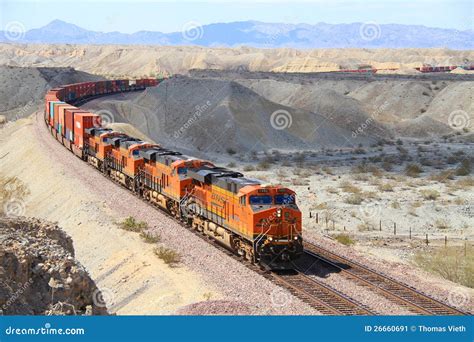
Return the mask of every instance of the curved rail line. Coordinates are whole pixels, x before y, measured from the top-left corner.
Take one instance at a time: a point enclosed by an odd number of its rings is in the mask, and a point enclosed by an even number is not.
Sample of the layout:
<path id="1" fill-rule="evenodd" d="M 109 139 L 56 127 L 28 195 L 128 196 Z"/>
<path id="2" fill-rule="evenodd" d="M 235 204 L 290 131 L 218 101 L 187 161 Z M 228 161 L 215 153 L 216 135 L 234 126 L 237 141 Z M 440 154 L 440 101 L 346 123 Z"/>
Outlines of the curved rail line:
<path id="1" fill-rule="evenodd" d="M 161 208 L 146 200 L 137 194 L 132 192 L 133 195 L 149 206 L 160 211 L 176 222 L 185 227 L 197 236 L 209 243 L 232 258 L 241 262 L 248 268 L 281 287 L 286 289 L 295 296 L 315 309 L 323 314 L 330 315 L 375 315 L 372 311 L 347 296 L 312 278 L 300 272 L 279 274 L 271 272 L 255 264 L 251 263 L 232 252 L 205 234 L 194 229 L 186 222 L 182 221 L 166 212 Z M 107 177 L 104 173 L 100 173 L 106 178 L 123 188 L 129 190 L 123 184 Z M 97 171 L 91 164 L 86 165 Z"/>
<path id="2" fill-rule="evenodd" d="M 463 315 L 464 313 L 423 294 L 418 291 L 400 283 L 393 279 L 372 270 L 367 267 L 313 244 L 305 243 L 305 253 L 324 262 L 332 267 L 336 267 L 345 274 L 365 285 L 378 290 L 398 304 L 406 307 L 415 313 L 446 315 Z M 277 273 L 269 272 L 256 265 L 243 261 L 244 265 L 285 289 L 323 314 L 332 315 L 374 315 L 373 311 L 344 294 L 315 279 L 296 269 L 294 273 Z M 190 225 L 169 214 L 158 206 L 154 205 L 137 194 L 131 193 L 151 207 L 158 209 L 169 217 L 183 225 L 196 235 L 207 241 L 211 240 L 212 245 L 233 258 L 242 261 L 242 258 L 220 245 L 217 241 L 210 239 L 208 235 L 204 235 L 198 231 L 194 230 Z M 128 190 L 124 185 L 108 177 L 102 173 L 104 177 Z M 81 105 L 93 98 L 81 101 L 75 105 Z M 97 170 L 92 165 L 88 164 L 92 169 Z"/>
<path id="3" fill-rule="evenodd" d="M 384 297 L 414 313 L 425 315 L 466 315 L 466 313 L 439 301 L 419 291 L 388 276 L 374 270 L 366 266 L 330 251 L 323 247 L 306 241 L 305 246 L 305 253 L 318 260 L 337 268 L 342 274 L 352 279 L 361 285 L 369 288 L 383 295 Z"/>

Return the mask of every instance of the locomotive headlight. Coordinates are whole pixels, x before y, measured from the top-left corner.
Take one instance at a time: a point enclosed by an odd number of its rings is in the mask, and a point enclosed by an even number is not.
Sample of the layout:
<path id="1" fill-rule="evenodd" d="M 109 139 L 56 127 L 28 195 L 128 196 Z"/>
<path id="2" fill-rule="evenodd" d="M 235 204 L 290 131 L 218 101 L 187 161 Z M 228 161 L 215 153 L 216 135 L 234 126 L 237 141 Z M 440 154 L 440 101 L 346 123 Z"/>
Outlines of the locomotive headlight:
<path id="1" fill-rule="evenodd" d="M 282 212 L 281 208 L 278 208 L 277 211 L 277 217 L 280 218 L 282 214 Z"/>
<path id="2" fill-rule="evenodd" d="M 269 236 L 271 237 L 268 237 L 269 242 L 270 241 L 273 241 L 273 237 Z"/>
<path id="3" fill-rule="evenodd" d="M 294 240 L 298 240 L 298 236 L 296 236 L 295 235 Z"/>

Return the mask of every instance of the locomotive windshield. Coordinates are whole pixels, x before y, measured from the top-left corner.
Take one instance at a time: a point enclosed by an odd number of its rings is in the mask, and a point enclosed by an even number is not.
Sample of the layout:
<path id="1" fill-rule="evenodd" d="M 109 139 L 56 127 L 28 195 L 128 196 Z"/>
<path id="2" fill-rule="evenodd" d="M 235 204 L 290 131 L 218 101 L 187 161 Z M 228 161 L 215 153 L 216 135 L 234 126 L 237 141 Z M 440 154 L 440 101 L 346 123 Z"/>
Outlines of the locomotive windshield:
<path id="1" fill-rule="evenodd" d="M 265 196 L 250 196 L 249 200 L 251 205 L 265 205 L 272 204 L 272 197 L 267 195 Z"/>
<path id="2" fill-rule="evenodd" d="M 295 204 L 295 197 L 292 195 L 287 194 L 283 194 L 281 195 L 276 195 L 275 198 L 275 204 L 278 205 Z"/>

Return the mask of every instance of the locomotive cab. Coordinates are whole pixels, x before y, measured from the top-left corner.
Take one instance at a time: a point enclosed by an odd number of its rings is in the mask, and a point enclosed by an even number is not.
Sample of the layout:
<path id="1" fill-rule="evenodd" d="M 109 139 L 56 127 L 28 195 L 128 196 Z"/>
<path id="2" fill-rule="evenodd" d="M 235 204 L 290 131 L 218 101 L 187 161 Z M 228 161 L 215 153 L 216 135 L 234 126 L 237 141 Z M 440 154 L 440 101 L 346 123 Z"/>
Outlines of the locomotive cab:
<path id="1" fill-rule="evenodd" d="M 296 259 L 303 253 L 302 232 L 302 219 L 301 212 L 296 204 L 295 193 L 289 189 L 277 186 L 262 186 L 245 193 L 242 203 L 246 202 L 252 213 L 254 229 L 254 240 L 255 248 L 258 252 L 260 263 L 272 269 L 283 269 L 292 268 L 291 262 Z"/>

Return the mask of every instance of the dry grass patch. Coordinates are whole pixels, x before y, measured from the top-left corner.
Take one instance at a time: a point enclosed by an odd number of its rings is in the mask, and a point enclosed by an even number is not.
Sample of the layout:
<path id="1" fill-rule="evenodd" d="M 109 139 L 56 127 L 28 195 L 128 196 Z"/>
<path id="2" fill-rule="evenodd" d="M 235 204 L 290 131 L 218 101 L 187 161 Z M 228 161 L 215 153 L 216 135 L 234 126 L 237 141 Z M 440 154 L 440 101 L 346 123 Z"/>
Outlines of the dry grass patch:
<path id="1" fill-rule="evenodd" d="M 361 192 L 361 189 L 346 180 L 347 181 L 342 181 L 339 186 L 344 192 L 346 192 L 356 194 Z"/>
<path id="2" fill-rule="evenodd" d="M 455 171 L 453 170 L 447 170 L 436 174 L 430 175 L 428 178 L 429 180 L 436 181 L 441 183 L 445 183 L 449 180 L 453 180 L 455 175 Z"/>
<path id="3" fill-rule="evenodd" d="M 440 197 L 440 193 L 436 190 L 433 190 L 429 189 L 431 190 L 421 190 L 420 193 L 423 198 L 423 199 L 428 200 L 433 200 L 433 201 L 439 198 Z"/>
<path id="4" fill-rule="evenodd" d="M 158 247 L 154 249 L 155 256 L 156 255 L 167 264 L 171 266 L 173 266 L 177 264 L 181 261 L 181 257 L 178 252 L 175 251 L 171 249 L 163 247 Z"/>
<path id="5" fill-rule="evenodd" d="M 151 233 L 146 231 L 142 231 L 140 234 L 140 237 L 147 243 L 156 243 L 161 241 L 161 237 L 159 234 L 155 233 Z"/>
<path id="6" fill-rule="evenodd" d="M 360 194 L 352 194 L 352 195 L 347 197 L 344 199 L 345 203 L 351 204 L 354 205 L 359 205 L 362 203 L 363 199 Z"/>
<path id="7" fill-rule="evenodd" d="M 414 261 L 418 266 L 427 271 L 438 275 L 451 281 L 473 288 L 474 286 L 474 254 L 472 250 L 472 247 L 468 248 L 466 255 L 464 255 L 464 247 L 453 247 L 443 247 L 435 249 L 434 251 L 420 252 L 415 255 Z"/>
<path id="8" fill-rule="evenodd" d="M 380 184 L 378 187 L 379 190 L 385 192 L 393 192 L 394 190 L 394 186 L 390 183 L 383 183 L 384 184 Z"/>
<path id="9" fill-rule="evenodd" d="M 405 169 L 405 174 L 410 177 L 417 178 L 415 177 L 419 177 L 420 173 L 424 172 L 420 165 L 416 164 L 408 164 Z"/>
<path id="10" fill-rule="evenodd" d="M 136 232 L 140 232 L 143 230 L 148 228 L 148 226 L 146 222 L 142 221 L 137 221 L 134 217 L 130 216 L 129 216 L 122 221 L 118 224 L 121 229 L 128 231 Z"/>
<path id="11" fill-rule="evenodd" d="M 325 166 L 326 167 L 322 167 L 322 172 L 323 170 L 326 174 L 333 175 L 334 175 L 334 171 L 329 167 Z"/>
<path id="12" fill-rule="evenodd" d="M 450 227 L 449 223 L 444 219 L 437 219 L 435 223 L 435 227 L 438 229 L 449 229 Z"/>
<path id="13" fill-rule="evenodd" d="M 338 234 L 333 237 L 335 240 L 344 245 L 349 246 L 355 244 L 355 242 L 349 235 L 345 234 Z"/>

